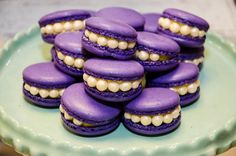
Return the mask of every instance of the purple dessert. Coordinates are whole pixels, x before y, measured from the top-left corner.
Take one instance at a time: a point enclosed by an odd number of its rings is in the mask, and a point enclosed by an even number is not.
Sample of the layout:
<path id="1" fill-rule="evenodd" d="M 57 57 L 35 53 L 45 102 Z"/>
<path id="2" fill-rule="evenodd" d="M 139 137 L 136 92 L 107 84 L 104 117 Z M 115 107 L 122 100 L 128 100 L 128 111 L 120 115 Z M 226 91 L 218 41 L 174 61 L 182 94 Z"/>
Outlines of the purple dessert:
<path id="1" fill-rule="evenodd" d="M 128 101 L 133 99 L 141 93 L 142 89 L 142 80 L 144 76 L 144 70 L 142 66 L 138 62 L 134 61 L 126 61 L 116 60 L 100 59 L 94 58 L 89 60 L 85 62 L 84 67 L 84 73 L 83 77 L 85 84 L 85 90 L 92 96 L 98 99 L 111 102 L 121 102 Z"/>
<path id="2" fill-rule="evenodd" d="M 104 8 L 98 11 L 95 16 L 105 18 L 110 20 L 114 20 L 120 22 L 125 23 L 129 25 L 138 31 L 143 31 L 144 23 L 145 25 L 145 20 L 143 16 L 138 12 L 134 10 L 129 8 L 119 7 L 106 7 L 108 8 Z"/>
<path id="3" fill-rule="evenodd" d="M 161 16 L 161 14 L 157 13 L 145 13 L 147 14 L 143 14 L 143 15 L 145 19 L 144 31 L 156 33 L 158 33 L 158 21 Z"/>
<path id="4" fill-rule="evenodd" d="M 145 71 L 150 72 L 156 72 L 165 71 L 175 67 L 178 63 L 178 56 L 180 49 L 177 43 L 174 41 L 170 39 L 157 34 L 152 33 L 148 32 L 138 32 L 137 43 L 137 49 L 135 55 L 136 55 L 136 59 L 139 63 L 143 65 Z"/>
<path id="5" fill-rule="evenodd" d="M 118 127 L 120 123 L 120 119 L 119 117 L 120 111 L 119 109 L 110 107 L 103 104 L 89 96 L 87 94 L 84 90 L 84 84 L 82 83 L 78 83 L 72 85 L 66 89 L 61 99 L 60 112 L 61 110 L 61 117 L 63 121 L 65 127 L 70 131 L 76 134 L 84 136 L 97 136 L 106 134 L 114 130 Z"/>
<path id="6" fill-rule="evenodd" d="M 136 42 L 137 38 L 137 34 L 135 30 L 130 26 L 124 23 L 122 23 L 98 17 L 93 17 L 86 20 L 86 26 L 84 34 L 82 38 L 82 44 L 85 49 L 89 52 L 98 56 L 105 57 L 110 57 L 118 59 L 128 59 L 132 57 L 135 51 L 134 47 L 135 47 Z"/>
<path id="7" fill-rule="evenodd" d="M 190 104 L 198 99 L 200 95 L 200 82 L 198 79 L 199 74 L 199 70 L 197 66 L 193 64 L 189 63 L 180 63 L 178 67 L 177 67 L 173 70 L 157 75 L 152 75 L 149 77 L 148 86 L 153 87 L 162 87 L 169 88 L 174 91 L 178 93 L 180 96 L 180 102 L 181 106 L 185 106 L 190 105 Z"/>
<path id="8" fill-rule="evenodd" d="M 197 65 L 199 68 L 200 69 L 202 68 L 204 59 L 204 47 L 197 48 L 193 48 L 181 47 L 180 53 L 179 55 L 179 59 L 181 62 L 190 63 Z"/>
<path id="9" fill-rule="evenodd" d="M 83 65 L 86 58 L 86 56 L 81 44 L 82 34 L 84 33 L 80 32 L 66 32 L 68 33 L 63 33 L 58 35 L 55 39 L 55 48 L 52 49 L 53 59 L 55 64 L 58 68 L 64 72 L 73 76 L 80 77 L 82 77 L 83 71 Z"/>
<path id="10" fill-rule="evenodd" d="M 24 69 L 23 74 L 23 78 L 24 82 L 23 87 L 23 92 L 27 100 L 37 105 L 45 107 L 58 107 L 60 103 L 60 97 L 61 97 L 63 93 L 65 88 L 66 88 L 77 81 L 72 77 L 65 74 L 56 68 L 53 63 L 49 62 L 47 63 L 40 63 L 31 65 Z"/>
<path id="11" fill-rule="evenodd" d="M 178 94 L 168 89 L 164 88 L 147 88 L 143 90 L 141 95 L 126 105 L 123 120 L 124 125 L 131 131 L 138 134 L 151 136 L 156 135 L 164 134 L 172 131 L 177 128 L 180 124 L 181 118 L 181 108 L 179 104 L 180 100 Z"/>
<path id="12" fill-rule="evenodd" d="M 79 31 L 84 29 L 84 20 L 90 17 L 91 17 L 91 15 L 90 11 L 78 9 L 73 9 L 71 10 L 63 10 L 50 13 L 44 16 L 39 20 L 39 24 L 41 31 L 42 37 L 44 41 L 50 43 L 54 43 L 54 40 L 57 34 L 59 34 L 65 32 Z"/>
<path id="13" fill-rule="evenodd" d="M 204 44 L 206 36 L 205 35 L 209 28 L 209 24 L 203 19 L 197 16 L 187 12 L 180 10 L 171 8 L 164 10 L 162 17 L 159 20 L 159 25 L 158 29 L 159 33 L 168 37 L 175 40 L 177 42 L 182 46 L 187 47 L 200 47 Z"/>

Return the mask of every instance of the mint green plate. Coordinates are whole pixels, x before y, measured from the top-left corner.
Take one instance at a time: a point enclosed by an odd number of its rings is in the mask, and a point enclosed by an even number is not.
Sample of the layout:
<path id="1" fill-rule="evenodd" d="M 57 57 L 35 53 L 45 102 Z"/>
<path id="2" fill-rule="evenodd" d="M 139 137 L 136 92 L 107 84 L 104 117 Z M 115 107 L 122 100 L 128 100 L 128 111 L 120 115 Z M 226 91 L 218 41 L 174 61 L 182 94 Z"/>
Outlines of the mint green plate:
<path id="1" fill-rule="evenodd" d="M 34 63 L 50 60 L 49 53 L 50 46 L 45 44 L 41 39 L 38 27 L 33 27 L 26 32 L 17 34 L 12 40 L 6 43 L 0 54 L 0 134 L 4 142 L 13 146 L 19 152 L 33 155 L 52 156 L 88 156 L 92 155 L 105 156 L 116 156 L 120 155 L 125 156 L 165 156 L 179 156 L 200 155 L 213 156 L 226 150 L 236 145 L 236 49 L 234 44 L 225 41 L 223 38 L 213 34 L 209 34 L 206 43 L 206 54 L 204 67 L 200 75 L 201 85 L 201 97 L 195 104 L 183 109 L 181 126 L 174 132 L 163 136 L 155 137 L 149 137 L 139 136 L 132 133 L 125 129 L 121 124 L 118 129 L 112 133 L 105 136 L 92 138 L 80 137 L 70 133 L 64 129 L 61 123 L 58 109 L 45 109 L 34 106 L 25 101 L 22 94 L 22 72 L 25 67 Z"/>

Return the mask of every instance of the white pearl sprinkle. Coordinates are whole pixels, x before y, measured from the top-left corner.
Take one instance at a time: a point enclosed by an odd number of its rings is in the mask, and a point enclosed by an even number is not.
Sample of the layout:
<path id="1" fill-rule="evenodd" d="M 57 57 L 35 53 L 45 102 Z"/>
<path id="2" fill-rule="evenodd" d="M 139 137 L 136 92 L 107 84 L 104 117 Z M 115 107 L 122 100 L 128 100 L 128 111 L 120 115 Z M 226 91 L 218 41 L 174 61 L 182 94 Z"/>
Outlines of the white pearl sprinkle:
<path id="1" fill-rule="evenodd" d="M 199 33 L 199 29 L 195 27 L 193 29 L 192 27 L 191 34 L 192 37 L 197 37 Z"/>
<path id="2" fill-rule="evenodd" d="M 161 16 L 158 21 L 158 24 L 161 25 L 163 24 L 164 20 L 163 16 L 162 18 Z"/>
<path id="3" fill-rule="evenodd" d="M 73 26 L 72 26 L 71 22 L 65 22 L 63 26 L 65 31 L 71 31 Z"/>
<path id="4" fill-rule="evenodd" d="M 33 95 L 37 95 L 39 91 L 39 89 L 35 87 L 31 86 L 33 87 L 30 87 L 30 93 Z"/>
<path id="5" fill-rule="evenodd" d="M 99 38 L 98 36 L 97 43 L 101 46 L 106 46 L 107 44 L 107 39 L 105 37 L 101 36 Z"/>
<path id="6" fill-rule="evenodd" d="M 95 87 L 97 83 L 97 82 L 96 78 L 95 78 L 91 76 L 89 76 L 87 80 L 87 83 L 89 87 Z"/>
<path id="7" fill-rule="evenodd" d="M 172 122 L 173 119 L 171 115 L 170 114 L 166 114 L 164 117 L 164 121 L 163 119 L 164 123 L 168 124 Z"/>
<path id="8" fill-rule="evenodd" d="M 60 60 L 64 60 L 65 56 L 60 52 L 57 52 L 57 56 Z"/>
<path id="9" fill-rule="evenodd" d="M 155 116 L 152 118 L 152 124 L 155 126 L 160 126 L 161 125 L 163 121 L 163 117 L 159 115 Z"/>
<path id="10" fill-rule="evenodd" d="M 180 32 L 182 35 L 186 35 L 190 34 L 191 29 L 188 25 L 185 25 L 181 26 Z"/>
<path id="11" fill-rule="evenodd" d="M 114 39 L 109 39 L 108 42 L 108 47 L 114 49 L 118 47 L 118 41 Z"/>
<path id="12" fill-rule="evenodd" d="M 140 117 L 136 115 L 132 115 L 131 117 L 131 121 L 135 123 L 141 122 L 140 121 Z"/>
<path id="13" fill-rule="evenodd" d="M 188 92 L 191 93 L 195 93 L 197 90 L 197 86 L 193 83 L 189 85 L 188 86 Z"/>
<path id="14" fill-rule="evenodd" d="M 150 57 L 151 61 L 158 61 L 160 56 L 157 54 L 152 53 L 151 55 L 150 53 Z"/>
<path id="15" fill-rule="evenodd" d="M 196 66 L 197 65 L 199 64 L 199 59 L 194 59 L 193 62 Z"/>
<path id="16" fill-rule="evenodd" d="M 53 29 L 55 33 L 59 33 L 62 32 L 63 29 L 63 25 L 60 23 L 56 23 L 53 25 Z"/>
<path id="17" fill-rule="evenodd" d="M 173 22 L 170 26 L 170 31 L 174 33 L 178 33 L 180 30 L 180 25 L 179 24 L 174 22 L 174 24 Z"/>
<path id="18" fill-rule="evenodd" d="M 63 107 L 62 106 L 61 104 L 59 107 L 60 112 L 64 113 L 65 111 Z"/>
<path id="19" fill-rule="evenodd" d="M 200 80 L 197 80 L 195 83 L 198 88 L 200 85 Z"/>
<path id="20" fill-rule="evenodd" d="M 70 66 L 72 66 L 74 63 L 74 58 L 70 56 L 65 56 L 64 63 Z"/>
<path id="21" fill-rule="evenodd" d="M 128 48 L 131 49 L 135 47 L 136 43 L 134 42 L 129 42 L 128 44 Z"/>
<path id="22" fill-rule="evenodd" d="M 74 118 L 73 121 L 74 124 L 78 126 L 82 125 L 83 123 L 80 121 Z"/>
<path id="23" fill-rule="evenodd" d="M 160 25 L 165 29 L 166 29 L 170 28 L 171 24 L 171 20 L 167 18 L 165 19 L 164 19 L 162 24 Z"/>
<path id="24" fill-rule="evenodd" d="M 134 89 L 138 88 L 138 87 L 140 83 L 140 82 L 141 81 L 137 80 L 133 82 L 132 83 L 132 88 Z"/>
<path id="25" fill-rule="evenodd" d="M 50 90 L 49 92 L 49 96 L 52 98 L 57 98 L 59 96 L 59 92 L 56 90 Z"/>
<path id="26" fill-rule="evenodd" d="M 120 41 L 118 45 L 119 49 L 125 50 L 126 48 L 127 50 L 128 44 L 128 43 L 124 41 Z"/>
<path id="27" fill-rule="evenodd" d="M 45 27 L 41 27 L 40 31 L 41 31 L 42 34 L 46 33 L 46 31 Z"/>
<path id="28" fill-rule="evenodd" d="M 86 81 L 88 80 L 89 76 L 88 74 L 84 73 L 83 76 L 83 80 Z"/>
<path id="29" fill-rule="evenodd" d="M 115 82 L 109 82 L 108 84 L 108 88 L 111 92 L 115 92 L 114 93 L 119 91 L 119 84 Z"/>
<path id="30" fill-rule="evenodd" d="M 76 30 L 82 30 L 84 27 L 84 25 L 82 21 L 78 20 L 77 20 L 73 22 L 73 29 Z"/>
<path id="31" fill-rule="evenodd" d="M 139 59 L 143 61 L 147 60 L 149 58 L 149 54 L 148 53 L 144 51 L 140 51 L 139 54 Z"/>
<path id="32" fill-rule="evenodd" d="M 66 89 L 62 89 L 59 91 L 59 95 L 62 96 L 65 90 Z"/>
<path id="33" fill-rule="evenodd" d="M 85 36 L 88 37 L 89 37 L 90 33 L 90 31 L 86 30 L 85 31 Z"/>
<path id="34" fill-rule="evenodd" d="M 174 119 L 178 117 L 180 113 L 178 109 L 176 109 L 172 112 L 172 116 Z"/>
<path id="35" fill-rule="evenodd" d="M 131 119 L 131 114 L 126 112 L 124 114 L 125 119 Z"/>
<path id="36" fill-rule="evenodd" d="M 152 120 L 150 116 L 141 116 L 141 121 L 142 125 L 147 126 L 151 124 Z"/>
<path id="37" fill-rule="evenodd" d="M 40 89 L 39 91 L 39 95 L 43 98 L 47 98 L 49 95 L 49 91 L 45 89 Z"/>
<path id="38" fill-rule="evenodd" d="M 178 92 L 180 95 L 184 95 L 187 94 L 188 89 L 186 88 L 188 87 L 182 86 L 179 88 L 178 87 Z"/>
<path id="39" fill-rule="evenodd" d="M 106 81 L 101 79 L 97 81 L 96 88 L 100 91 L 105 91 L 107 89 L 108 85 Z"/>
<path id="40" fill-rule="evenodd" d="M 84 60 L 80 58 L 77 58 L 76 60 L 75 58 L 74 65 L 76 68 L 82 68 L 84 63 Z"/>
<path id="41" fill-rule="evenodd" d="M 53 26 L 52 25 L 48 25 L 44 28 L 46 29 L 46 33 L 49 34 L 53 34 Z"/>
<path id="42" fill-rule="evenodd" d="M 27 84 L 25 84 L 24 87 L 25 90 L 30 91 L 30 86 Z"/>
<path id="43" fill-rule="evenodd" d="M 89 36 L 89 40 L 92 42 L 97 42 L 98 36 L 97 34 L 91 32 Z"/>
<path id="44" fill-rule="evenodd" d="M 132 86 L 131 83 L 132 82 L 127 82 L 129 81 L 125 82 L 124 82 L 120 84 L 120 90 L 125 92 L 126 91 L 130 90 Z"/>
<path id="45" fill-rule="evenodd" d="M 64 112 L 64 116 L 66 120 L 72 120 L 73 118 L 66 112 Z"/>
<path id="46" fill-rule="evenodd" d="M 199 31 L 199 35 L 198 33 L 199 37 L 204 37 L 205 35 L 205 31 L 204 32 L 203 30 Z"/>

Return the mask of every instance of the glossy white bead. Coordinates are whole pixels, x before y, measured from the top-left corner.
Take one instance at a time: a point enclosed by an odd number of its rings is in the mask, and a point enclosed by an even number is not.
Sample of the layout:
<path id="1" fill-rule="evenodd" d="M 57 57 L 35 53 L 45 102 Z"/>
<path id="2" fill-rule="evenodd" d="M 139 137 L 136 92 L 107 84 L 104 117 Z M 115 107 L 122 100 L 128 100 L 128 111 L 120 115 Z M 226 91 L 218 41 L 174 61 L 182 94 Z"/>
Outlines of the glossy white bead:
<path id="1" fill-rule="evenodd" d="M 30 89 L 30 93 L 33 95 L 37 95 L 39 91 L 39 89 L 35 87 L 31 86 Z"/>
<path id="2" fill-rule="evenodd" d="M 144 51 L 140 51 L 139 54 L 139 59 L 143 61 L 147 60 L 149 58 L 149 54 L 148 53 Z"/>
<path id="3" fill-rule="evenodd" d="M 65 56 L 60 52 L 57 52 L 57 56 L 60 60 L 64 60 Z"/>
<path id="4" fill-rule="evenodd" d="M 66 89 L 62 89 L 59 91 L 59 95 L 62 96 L 65 90 Z"/>
<path id="5" fill-rule="evenodd" d="M 200 80 L 197 80 L 195 83 L 198 88 L 200 85 Z"/>
<path id="6" fill-rule="evenodd" d="M 90 31 L 86 30 L 85 31 L 85 36 L 88 37 L 89 37 L 90 33 Z"/>
<path id="7" fill-rule="evenodd" d="M 98 36 L 97 34 L 91 32 L 89 36 L 89 40 L 92 42 L 97 42 Z"/>
<path id="8" fill-rule="evenodd" d="M 66 120 L 72 120 L 72 117 L 66 112 L 64 112 L 64 116 Z"/>
<path id="9" fill-rule="evenodd" d="M 76 60 L 75 58 L 74 65 L 76 68 L 82 68 L 84 64 L 84 60 L 80 58 L 77 58 Z"/>
<path id="10" fill-rule="evenodd" d="M 166 114 L 163 119 L 164 123 L 168 124 L 172 122 L 173 118 L 172 119 L 172 115 L 168 114 Z"/>
<path id="11" fill-rule="evenodd" d="M 83 76 L 83 80 L 86 81 L 88 80 L 89 76 L 88 74 L 84 73 Z"/>
<path id="12" fill-rule="evenodd" d="M 65 31 L 71 31 L 73 27 L 74 26 L 70 23 L 72 22 L 65 22 L 63 26 Z"/>
<path id="13" fill-rule="evenodd" d="M 141 116 L 141 121 L 142 125 L 147 126 L 151 124 L 152 122 L 152 120 L 150 116 Z"/>
<path id="14" fill-rule="evenodd" d="M 43 98 L 47 98 L 49 95 L 49 91 L 45 89 L 40 89 L 39 91 L 39 95 Z"/>
<path id="15" fill-rule="evenodd" d="M 194 59 L 193 62 L 196 66 L 197 65 L 199 64 L 199 59 Z"/>
<path id="16" fill-rule="evenodd" d="M 199 29 L 195 27 L 191 29 L 191 36 L 193 37 L 197 37 L 199 33 Z"/>
<path id="17" fill-rule="evenodd" d="M 70 56 L 65 56 L 64 63 L 70 66 L 72 66 L 74 63 L 74 58 Z"/>
<path id="18" fill-rule="evenodd" d="M 180 114 L 178 109 L 175 109 L 172 113 L 171 112 L 172 116 L 174 119 L 178 117 L 179 115 Z"/>
<path id="19" fill-rule="evenodd" d="M 97 81 L 96 88 L 100 91 L 105 91 L 108 87 L 108 83 L 104 80 L 101 79 Z"/>
<path id="20" fill-rule="evenodd" d="M 46 33 L 49 34 L 53 34 L 54 30 L 53 32 L 53 26 L 52 25 L 48 25 L 44 28 L 46 29 Z"/>
<path id="21" fill-rule="evenodd" d="M 162 16 L 160 19 L 159 17 L 158 24 L 162 26 L 163 22 L 164 22 L 164 18 Z"/>
<path id="22" fill-rule="evenodd" d="M 187 25 L 183 25 L 182 27 L 181 25 L 180 32 L 182 35 L 186 35 L 190 34 L 191 28 Z"/>
<path id="23" fill-rule="evenodd" d="M 107 45 L 108 43 L 108 47 L 114 49 L 118 47 L 118 41 L 114 39 L 109 39 Z"/>
<path id="24" fill-rule="evenodd" d="M 158 115 L 153 117 L 152 118 L 152 124 L 155 126 L 160 126 L 161 125 L 163 121 L 163 117 Z"/>
<path id="25" fill-rule="evenodd" d="M 63 107 L 62 106 L 61 104 L 59 107 L 60 112 L 64 113 L 65 111 Z"/>
<path id="26" fill-rule="evenodd" d="M 80 121 L 74 118 L 73 121 L 74 124 L 78 126 L 82 125 L 83 123 Z"/>
<path id="27" fill-rule="evenodd" d="M 171 24 L 171 20 L 167 18 L 163 20 L 163 22 L 161 26 L 165 29 L 166 29 L 170 28 Z"/>
<path id="28" fill-rule="evenodd" d="M 41 31 L 42 34 L 46 33 L 46 31 L 45 27 L 41 27 L 40 31 Z"/>
<path id="29" fill-rule="evenodd" d="M 205 35 L 205 31 L 204 32 L 203 30 L 199 31 L 199 35 L 198 33 L 199 37 L 204 37 Z"/>
<path id="30" fill-rule="evenodd" d="M 59 33 L 62 32 L 63 29 L 63 25 L 60 23 L 56 23 L 53 25 L 53 29 L 55 33 Z"/>
<path id="31" fill-rule="evenodd" d="M 126 112 L 124 114 L 125 119 L 131 119 L 131 114 Z"/>
<path id="32" fill-rule="evenodd" d="M 91 76 L 89 76 L 87 80 L 87 83 L 89 87 L 95 87 L 97 83 L 97 82 L 96 78 L 95 78 Z"/>
<path id="33" fill-rule="evenodd" d="M 135 123 L 141 122 L 140 121 L 140 117 L 136 115 L 131 115 L 131 121 Z"/>
<path id="34" fill-rule="evenodd" d="M 107 44 L 107 39 L 105 37 L 101 36 L 99 38 L 98 36 L 97 44 L 101 46 L 106 46 Z"/>
<path id="35" fill-rule="evenodd" d="M 30 91 L 30 87 L 31 88 L 28 84 L 24 84 L 24 89 L 28 91 Z"/>
<path id="36" fill-rule="evenodd" d="M 178 87 L 178 92 L 180 95 L 184 95 L 187 94 L 188 90 L 187 87 L 183 86 L 182 85 L 179 89 Z"/>
<path id="37" fill-rule="evenodd" d="M 134 48 L 136 43 L 134 42 L 129 42 L 128 45 L 129 50 L 130 49 Z"/>
<path id="38" fill-rule="evenodd" d="M 132 83 L 132 88 L 134 89 L 138 88 L 138 87 L 140 83 L 140 82 L 141 81 L 137 80 L 133 82 Z"/>
<path id="39" fill-rule="evenodd" d="M 199 63 L 200 62 L 201 64 L 204 60 L 204 57 L 200 57 Z"/>
<path id="40" fill-rule="evenodd" d="M 151 61 L 158 61 L 160 56 L 157 54 L 151 53 L 150 56 Z"/>
<path id="41" fill-rule="evenodd" d="M 59 96 L 59 92 L 56 90 L 50 90 L 49 92 L 49 96 L 52 98 L 57 98 Z"/>
<path id="42" fill-rule="evenodd" d="M 197 86 L 193 83 L 189 85 L 188 86 L 188 92 L 191 93 L 195 93 L 197 90 Z"/>
<path id="43" fill-rule="evenodd" d="M 108 85 L 108 89 L 112 92 L 118 92 L 119 90 L 119 84 L 115 82 L 109 82 Z"/>
<path id="44" fill-rule="evenodd" d="M 128 45 L 128 43 L 124 41 L 120 41 L 118 45 L 118 48 L 123 50 L 127 49 Z"/>
<path id="45" fill-rule="evenodd" d="M 76 30 L 82 30 L 84 27 L 84 25 L 82 21 L 78 20 L 77 20 L 73 22 L 73 29 Z"/>
<path id="46" fill-rule="evenodd" d="M 127 82 L 129 81 L 125 82 L 122 82 L 120 85 L 120 90 L 125 92 L 126 91 L 130 90 L 132 86 L 131 82 Z"/>
<path id="47" fill-rule="evenodd" d="M 178 33 L 180 30 L 180 25 L 179 24 L 174 22 L 174 24 L 173 22 L 170 26 L 170 31 L 174 33 Z"/>

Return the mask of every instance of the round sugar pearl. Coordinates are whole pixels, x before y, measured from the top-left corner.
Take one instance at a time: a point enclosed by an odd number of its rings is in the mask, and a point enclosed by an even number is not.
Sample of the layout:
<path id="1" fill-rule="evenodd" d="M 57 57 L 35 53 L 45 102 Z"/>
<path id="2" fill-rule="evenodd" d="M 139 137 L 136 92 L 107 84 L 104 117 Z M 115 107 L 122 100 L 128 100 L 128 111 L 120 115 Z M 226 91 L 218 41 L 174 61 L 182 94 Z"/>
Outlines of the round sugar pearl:
<path id="1" fill-rule="evenodd" d="M 140 51 L 139 54 L 139 59 L 143 61 L 147 60 L 149 58 L 149 54 L 148 53 L 144 51 Z"/>
<path id="2" fill-rule="evenodd" d="M 46 31 L 45 27 L 41 27 L 41 29 L 40 30 L 43 35 L 44 33 L 45 35 Z"/>
<path id="3" fill-rule="evenodd" d="M 74 118 L 73 121 L 74 124 L 78 126 L 82 125 L 83 123 L 80 121 Z"/>
<path id="4" fill-rule="evenodd" d="M 180 32 L 182 35 L 186 35 L 190 34 L 191 28 L 187 25 L 183 25 L 182 27 L 181 25 Z"/>
<path id="5" fill-rule="evenodd" d="M 197 87 L 196 84 L 192 83 L 193 84 L 188 85 L 188 92 L 191 93 L 195 93 L 197 91 Z"/>
<path id="6" fill-rule="evenodd" d="M 49 91 L 45 89 L 40 89 L 39 91 L 39 95 L 43 98 L 47 98 L 49 95 Z"/>
<path id="7" fill-rule="evenodd" d="M 180 114 L 178 109 L 175 109 L 172 113 L 172 117 L 175 118 L 177 118 L 179 115 Z"/>
<path id="8" fill-rule="evenodd" d="M 77 20 L 73 22 L 73 29 L 76 30 L 82 30 L 84 27 L 84 25 L 82 21 L 81 20 Z"/>
<path id="9" fill-rule="evenodd" d="M 140 117 L 136 115 L 132 115 L 131 117 L 131 121 L 135 123 L 141 122 L 140 121 Z"/>
<path id="10" fill-rule="evenodd" d="M 30 93 L 33 95 L 37 95 L 39 93 L 39 89 L 35 87 L 31 86 L 30 89 Z"/>
<path id="11" fill-rule="evenodd" d="M 120 41 L 118 45 L 118 48 L 123 50 L 127 49 L 128 45 L 128 43 L 124 41 Z"/>
<path id="12" fill-rule="evenodd" d="M 108 83 L 104 80 L 101 79 L 97 81 L 96 88 L 100 91 L 105 91 L 107 89 L 108 85 Z"/>
<path id="13" fill-rule="evenodd" d="M 25 83 L 24 85 L 24 89 L 28 91 L 30 91 L 30 87 L 31 88 L 28 84 Z"/>
<path id="14" fill-rule="evenodd" d="M 59 107 L 60 112 L 64 113 L 65 111 L 63 107 L 62 106 L 61 104 Z"/>
<path id="15" fill-rule="evenodd" d="M 85 30 L 85 33 L 84 33 L 86 37 L 89 37 L 90 33 L 90 31 L 89 30 Z"/>
<path id="16" fill-rule="evenodd" d="M 162 25 L 161 26 L 165 29 L 166 29 L 170 28 L 171 24 L 172 23 L 170 19 L 166 18 L 165 20 L 164 18 Z"/>
<path id="17" fill-rule="evenodd" d="M 74 58 L 70 56 L 65 56 L 64 63 L 70 66 L 72 66 L 74 63 Z"/>
<path id="18" fill-rule="evenodd" d="M 204 37 L 205 35 L 205 31 L 204 32 L 203 30 L 199 31 L 199 35 L 198 33 L 199 37 Z"/>
<path id="19" fill-rule="evenodd" d="M 108 43 L 108 47 L 114 49 L 118 47 L 118 41 L 114 39 L 109 39 L 107 45 Z"/>
<path id="20" fill-rule="evenodd" d="M 176 33 L 178 33 L 180 30 L 180 25 L 179 24 L 174 22 L 174 23 L 171 24 L 170 27 L 171 32 Z"/>
<path id="21" fill-rule="evenodd" d="M 182 85 L 179 89 L 178 87 L 178 93 L 181 95 L 185 95 L 186 94 L 188 90 L 187 87 L 183 86 Z"/>
<path id="22" fill-rule="evenodd" d="M 63 29 L 63 25 L 60 23 L 56 23 L 53 25 L 53 29 L 55 33 L 59 33 L 62 32 Z"/>
<path id="23" fill-rule="evenodd" d="M 76 68 L 82 68 L 84 63 L 84 60 L 80 58 L 77 58 L 76 60 L 75 58 L 74 65 Z"/>
<path id="24" fill-rule="evenodd" d="M 132 86 L 131 82 L 127 82 L 129 81 L 125 82 L 124 82 L 120 84 L 120 90 L 125 92 L 126 91 L 130 90 Z"/>
<path id="25" fill-rule="evenodd" d="M 44 28 L 46 29 L 46 33 L 49 34 L 53 34 L 54 30 L 53 32 L 53 26 L 52 25 L 48 25 Z"/>
<path id="26" fill-rule="evenodd" d="M 57 98 L 59 96 L 59 92 L 56 90 L 50 90 L 49 92 L 49 96 L 52 98 Z"/>
<path id="27" fill-rule="evenodd" d="M 141 116 L 141 121 L 142 125 L 147 126 L 151 124 L 152 122 L 152 120 L 150 116 Z"/>
<path id="28" fill-rule="evenodd" d="M 172 122 L 173 119 L 171 115 L 170 114 L 166 114 L 164 117 L 163 122 L 164 120 L 164 123 L 168 124 Z"/>
<path id="29" fill-rule="evenodd" d="M 150 53 L 150 57 L 151 61 L 158 61 L 160 56 L 157 54 L 152 53 L 151 55 Z"/>
<path id="30" fill-rule="evenodd" d="M 71 31 L 73 27 L 72 23 L 70 22 L 65 22 L 63 26 L 65 31 Z"/>
<path id="31" fill-rule="evenodd" d="M 199 29 L 195 27 L 191 29 L 191 36 L 193 37 L 197 37 L 199 33 Z"/>
<path id="32" fill-rule="evenodd" d="M 107 39 L 105 37 L 101 36 L 99 38 L 98 36 L 97 43 L 101 46 L 106 46 L 107 44 Z"/>
<path id="33" fill-rule="evenodd" d="M 119 90 L 119 84 L 115 82 L 109 82 L 108 85 L 108 89 L 112 92 L 118 92 Z"/>
<path id="34" fill-rule="evenodd" d="M 135 47 L 136 43 L 134 42 L 129 42 L 128 44 L 128 48 L 131 49 Z"/>
<path id="35" fill-rule="evenodd" d="M 86 81 L 88 80 L 89 76 L 88 74 L 84 73 L 83 76 L 83 80 Z"/>
<path id="36" fill-rule="evenodd" d="M 72 118 L 66 111 L 64 114 L 65 119 L 68 120 L 72 120 Z"/>
<path id="37" fill-rule="evenodd" d="M 155 126 L 160 126 L 161 125 L 163 121 L 163 117 L 158 115 L 157 115 L 153 117 L 152 118 L 152 124 Z"/>
<path id="38" fill-rule="evenodd" d="M 65 56 L 60 52 L 57 52 L 57 56 L 60 60 L 64 60 Z"/>
<path id="39" fill-rule="evenodd" d="M 89 36 L 89 40 L 92 42 L 97 42 L 98 36 L 97 34 L 91 32 Z"/>
<path id="40" fill-rule="evenodd" d="M 131 119 L 131 114 L 126 112 L 124 114 L 125 119 Z"/>
<path id="41" fill-rule="evenodd" d="M 138 87 L 140 83 L 140 82 L 141 81 L 137 80 L 133 82 L 132 83 L 132 88 L 134 89 L 138 88 Z"/>
<path id="42" fill-rule="evenodd" d="M 87 83 L 89 87 L 95 87 L 97 83 L 97 82 L 96 78 L 95 78 L 91 76 L 89 76 L 87 80 Z"/>
<path id="43" fill-rule="evenodd" d="M 62 89 L 59 91 L 59 95 L 62 96 L 65 90 L 66 89 Z"/>

